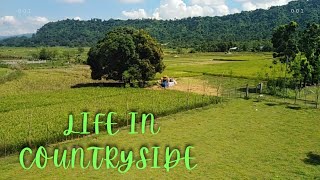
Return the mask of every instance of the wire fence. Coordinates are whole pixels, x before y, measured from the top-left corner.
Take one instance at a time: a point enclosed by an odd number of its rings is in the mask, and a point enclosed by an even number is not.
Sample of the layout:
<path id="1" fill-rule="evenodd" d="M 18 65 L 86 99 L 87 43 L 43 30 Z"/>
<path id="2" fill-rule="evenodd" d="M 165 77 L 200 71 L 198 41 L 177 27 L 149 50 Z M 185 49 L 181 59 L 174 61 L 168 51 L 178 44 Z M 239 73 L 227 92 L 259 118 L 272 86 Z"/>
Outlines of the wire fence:
<path id="1" fill-rule="evenodd" d="M 268 91 L 267 89 L 262 91 L 257 87 L 244 85 L 244 86 L 237 87 L 229 89 L 224 89 L 221 93 L 221 97 L 224 99 L 241 98 L 252 99 L 256 99 L 256 101 L 261 101 L 272 102 L 282 104 L 286 104 L 290 106 L 299 106 L 302 108 L 313 108 L 317 109 L 319 108 L 319 104 L 320 92 L 318 88 L 319 87 L 307 87 L 303 89 L 298 90 L 298 89 L 294 90 L 290 89 L 284 90 L 284 93 L 280 93 L 275 95 L 271 95 Z"/>

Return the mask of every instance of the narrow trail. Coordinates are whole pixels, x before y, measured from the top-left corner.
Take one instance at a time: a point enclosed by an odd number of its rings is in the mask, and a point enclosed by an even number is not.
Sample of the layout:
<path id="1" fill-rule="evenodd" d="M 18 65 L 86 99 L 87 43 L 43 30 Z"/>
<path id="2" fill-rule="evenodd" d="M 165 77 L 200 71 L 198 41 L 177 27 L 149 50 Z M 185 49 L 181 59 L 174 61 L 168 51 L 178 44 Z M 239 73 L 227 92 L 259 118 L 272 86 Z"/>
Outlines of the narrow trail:
<path id="1" fill-rule="evenodd" d="M 217 96 L 217 89 L 209 85 L 209 84 L 207 81 L 195 78 L 179 78 L 175 79 L 177 82 L 177 84 L 173 87 L 172 87 L 165 89 L 162 88 L 158 85 L 149 88 L 147 89 L 160 90 L 174 90 L 187 92 L 198 93 L 196 94 L 206 95 Z"/>

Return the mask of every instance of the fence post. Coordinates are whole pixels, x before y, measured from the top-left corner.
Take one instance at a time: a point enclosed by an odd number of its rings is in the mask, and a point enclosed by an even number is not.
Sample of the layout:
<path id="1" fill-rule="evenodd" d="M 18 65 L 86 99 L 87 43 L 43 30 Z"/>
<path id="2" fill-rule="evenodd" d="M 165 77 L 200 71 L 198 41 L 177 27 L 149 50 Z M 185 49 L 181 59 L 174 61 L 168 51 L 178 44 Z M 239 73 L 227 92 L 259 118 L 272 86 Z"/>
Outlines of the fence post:
<path id="1" fill-rule="evenodd" d="M 246 93 L 245 98 L 248 99 L 249 97 L 249 85 L 247 83 L 246 88 Z"/>
<path id="2" fill-rule="evenodd" d="M 305 101 L 305 105 L 307 105 L 307 99 L 306 88 L 304 88 L 304 93 Z"/>

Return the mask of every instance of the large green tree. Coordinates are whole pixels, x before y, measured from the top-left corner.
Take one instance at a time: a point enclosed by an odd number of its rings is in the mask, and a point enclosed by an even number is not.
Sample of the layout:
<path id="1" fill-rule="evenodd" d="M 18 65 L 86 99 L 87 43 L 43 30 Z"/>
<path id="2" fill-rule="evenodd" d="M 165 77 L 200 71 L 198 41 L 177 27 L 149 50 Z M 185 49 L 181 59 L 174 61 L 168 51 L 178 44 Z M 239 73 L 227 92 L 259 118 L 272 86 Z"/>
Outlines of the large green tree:
<path id="1" fill-rule="evenodd" d="M 308 25 L 306 30 L 303 33 L 301 40 L 301 48 L 310 64 L 312 67 L 312 75 L 310 80 L 308 81 L 311 83 L 319 83 L 320 73 L 320 25 L 315 23 L 313 23 Z"/>
<path id="2" fill-rule="evenodd" d="M 292 73 L 295 82 L 299 82 L 301 88 L 302 82 L 304 87 L 308 84 L 314 85 L 315 84 L 319 84 L 320 74 L 320 25 L 315 23 L 308 24 L 304 31 L 297 31 L 298 24 L 294 22 L 288 23 L 290 24 L 280 26 L 274 31 L 272 41 L 273 45 L 275 49 L 274 57 L 279 58 L 282 63 L 286 63 L 289 67 L 288 71 Z"/>
<path id="3" fill-rule="evenodd" d="M 297 32 L 298 24 L 293 21 L 286 25 L 282 25 L 275 29 L 271 40 L 275 51 L 273 55 L 274 58 L 278 58 L 279 59 L 281 63 L 285 64 L 285 74 L 284 78 L 283 87 L 281 88 L 285 89 L 285 96 L 287 93 L 287 73 L 291 71 L 292 71 L 293 67 L 292 68 L 291 63 L 292 65 L 299 52 L 298 43 L 298 30 Z"/>
<path id="4" fill-rule="evenodd" d="M 279 58 L 281 63 L 285 63 L 288 64 L 288 63 L 293 61 L 298 53 L 299 53 L 297 32 L 298 24 L 295 22 L 291 22 L 288 24 L 279 26 L 274 32 L 272 37 L 272 41 L 274 49 L 275 49 L 274 58 Z"/>
<path id="5" fill-rule="evenodd" d="M 88 53 L 88 57 L 87 62 L 90 66 L 92 71 L 92 78 L 96 80 L 101 80 L 102 78 L 116 80 L 123 80 L 126 82 L 138 81 L 143 82 L 153 79 L 156 73 L 161 73 L 165 67 L 163 63 L 163 52 L 160 46 L 155 39 L 154 39 L 147 33 L 143 30 L 138 30 L 131 28 L 126 28 L 122 27 L 113 30 L 107 33 L 105 37 L 99 41 L 96 45 L 92 47 Z"/>

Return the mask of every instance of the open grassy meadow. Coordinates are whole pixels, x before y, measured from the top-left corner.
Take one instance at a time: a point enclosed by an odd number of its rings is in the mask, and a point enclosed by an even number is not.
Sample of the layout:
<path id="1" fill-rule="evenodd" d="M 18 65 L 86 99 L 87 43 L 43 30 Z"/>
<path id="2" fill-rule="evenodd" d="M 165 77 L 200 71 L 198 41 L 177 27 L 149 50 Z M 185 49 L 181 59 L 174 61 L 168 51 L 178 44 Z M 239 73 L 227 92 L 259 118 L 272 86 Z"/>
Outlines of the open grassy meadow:
<path id="1" fill-rule="evenodd" d="M 272 65 L 272 53 L 235 53 L 231 54 L 219 53 L 198 53 L 196 54 L 182 54 L 184 55 L 167 54 L 165 60 L 168 65 L 168 67 L 163 74 L 171 74 L 175 77 L 184 76 L 194 76 L 206 74 L 210 75 L 223 76 L 228 76 L 246 78 L 257 78 L 260 74 L 265 73 L 270 71 L 269 67 Z"/>
<path id="2" fill-rule="evenodd" d="M 169 179 L 189 178 L 194 179 L 315 179 L 320 178 L 320 134 L 320 110 L 304 106 L 302 101 L 297 104 L 300 108 L 290 108 L 290 102 L 277 97 L 271 97 L 279 101 L 273 102 L 257 99 L 258 94 L 252 93 L 250 100 L 244 100 L 243 89 L 247 84 L 254 87 L 262 80 L 266 78 L 264 75 L 269 72 L 272 76 L 284 76 L 280 72 L 272 73 L 272 53 L 207 53 L 177 54 L 166 49 L 164 61 L 167 68 L 162 74 L 158 74 L 155 81 L 165 75 L 176 78 L 178 83 L 175 89 L 162 89 L 155 86 L 143 89 L 136 88 L 110 87 L 105 83 L 91 80 L 90 69 L 88 65 L 77 65 L 57 59 L 59 63 L 33 64 L 18 63 L 0 69 L 0 115 L 1 119 L 0 140 L 0 179 L 37 179 L 58 179 L 62 177 L 85 179 L 105 177 L 133 179 L 141 179 L 142 175 L 150 180 L 162 177 Z M 43 171 L 35 168 L 27 171 L 22 169 L 18 160 L 20 151 L 27 146 L 34 148 L 45 145 L 50 152 L 57 148 L 68 149 L 75 147 L 88 147 L 94 145 L 102 147 L 109 145 L 116 146 L 120 149 L 137 151 L 142 145 L 148 147 L 156 145 L 161 147 L 159 156 L 163 158 L 165 146 L 182 148 L 188 145 L 193 145 L 192 154 L 198 167 L 188 172 L 182 162 L 168 173 L 164 168 L 152 169 L 151 164 L 144 170 L 138 170 L 134 165 L 127 174 L 121 174 L 115 169 L 107 169 L 104 164 L 99 171 L 91 167 L 84 170 L 77 166 L 73 169 L 55 168 L 51 160 Z M 116 120 L 121 132 L 113 137 L 104 132 L 100 135 L 64 137 L 63 132 L 68 126 L 68 114 L 75 114 L 75 130 L 81 130 L 80 112 L 87 111 L 93 115 L 99 112 L 106 113 L 112 111 L 117 112 Z M 128 112 L 153 113 L 157 117 L 156 126 L 161 128 L 159 135 L 144 134 L 128 135 Z M 26 60 L 36 48 L 0 48 L 0 60 Z M 54 49 L 59 52 L 70 51 L 77 51 L 77 49 L 59 47 Z M 88 153 L 85 158 L 86 162 L 91 161 L 92 154 Z M 2 78 L 13 72 L 12 78 Z M 93 132 L 92 122 L 87 128 Z M 85 60 L 88 47 L 82 55 Z M 161 158 L 158 163 L 162 165 L 165 159 Z M 90 115 L 89 122 L 93 121 L 94 117 Z M 101 151 L 98 157 L 104 156 Z M 71 158 L 69 153 L 66 157 Z M 152 158 L 150 153 L 147 157 Z"/>
<path id="3" fill-rule="evenodd" d="M 136 150 L 143 145 L 152 146 L 156 144 L 163 148 L 167 145 L 182 147 L 191 143 L 194 147 L 193 156 L 197 158 L 193 161 L 199 165 L 192 171 L 187 171 L 182 163 L 168 173 L 163 169 L 154 169 L 148 168 L 142 171 L 134 167 L 126 174 L 120 174 L 117 170 L 111 169 L 107 170 L 104 164 L 99 171 L 91 168 L 83 170 L 78 166 L 74 169 L 66 170 L 62 168 L 56 169 L 51 162 L 44 171 L 34 168 L 28 171 L 22 171 L 16 155 L 0 159 L 2 178 L 14 177 L 19 178 L 29 177 L 31 179 L 39 177 L 46 179 L 64 176 L 83 179 L 102 177 L 141 179 L 142 174 L 152 179 L 164 176 L 168 179 L 182 178 L 203 179 L 254 179 L 258 177 L 262 179 L 308 179 L 319 178 L 320 170 L 318 165 L 319 161 L 319 124 L 316 119 L 319 115 L 319 110 L 306 110 L 300 111 L 289 109 L 281 105 L 269 106 L 264 103 L 257 103 L 250 100 L 242 100 L 238 99 L 222 104 L 180 113 L 162 118 L 157 122 L 161 128 L 160 134 L 156 136 L 140 134 L 128 137 L 128 129 L 122 129 L 120 134 L 114 137 L 105 134 L 59 144 L 50 145 L 49 149 L 60 147 L 61 149 L 76 146 L 85 148 L 93 143 L 100 146 L 113 145 L 126 150 L 131 149 Z M 90 161 L 91 154 L 86 154 L 86 162 Z M 101 151 L 100 157 L 104 156 Z"/>

